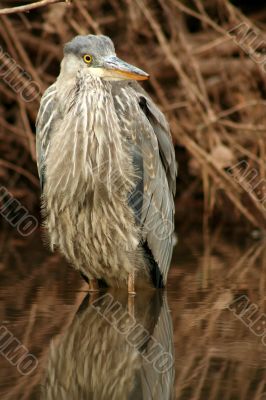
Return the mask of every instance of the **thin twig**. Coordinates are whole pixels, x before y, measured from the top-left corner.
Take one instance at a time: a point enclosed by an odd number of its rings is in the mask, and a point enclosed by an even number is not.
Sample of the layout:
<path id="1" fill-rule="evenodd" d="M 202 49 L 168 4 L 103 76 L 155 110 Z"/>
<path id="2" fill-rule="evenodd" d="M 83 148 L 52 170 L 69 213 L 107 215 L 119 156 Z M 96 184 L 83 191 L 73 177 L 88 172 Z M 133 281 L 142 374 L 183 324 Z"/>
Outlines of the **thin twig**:
<path id="1" fill-rule="evenodd" d="M 4 167 L 5 168 L 10 169 L 27 178 L 35 187 L 39 188 L 39 182 L 37 178 L 28 171 L 23 168 L 8 161 L 1 159 L 0 160 L 0 166 Z"/>
<path id="2" fill-rule="evenodd" d="M 27 12 L 31 10 L 46 6 L 52 4 L 62 2 L 69 2 L 69 0 L 43 0 L 31 4 L 14 7 L 2 9 L 0 9 L 0 15 L 4 15 L 16 13 L 20 13 Z"/>

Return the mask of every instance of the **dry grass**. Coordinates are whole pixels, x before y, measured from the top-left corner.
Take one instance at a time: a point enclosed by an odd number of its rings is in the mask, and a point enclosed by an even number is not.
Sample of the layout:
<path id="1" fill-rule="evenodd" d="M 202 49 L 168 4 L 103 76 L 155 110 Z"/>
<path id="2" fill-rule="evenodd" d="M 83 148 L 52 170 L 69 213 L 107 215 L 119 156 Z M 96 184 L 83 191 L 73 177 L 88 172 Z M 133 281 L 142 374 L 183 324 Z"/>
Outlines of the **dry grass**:
<path id="1" fill-rule="evenodd" d="M 177 197 L 177 219 L 182 220 L 189 206 L 193 210 L 188 221 L 204 214 L 206 225 L 211 215 L 219 218 L 223 221 L 239 222 L 265 229 L 265 209 L 261 193 L 263 182 L 253 191 L 246 191 L 227 173 L 227 169 L 241 160 L 246 160 L 251 168 L 258 170 L 257 182 L 265 179 L 266 89 L 266 73 L 233 40 L 228 34 L 229 30 L 244 21 L 253 29 L 256 23 L 260 28 L 261 42 L 265 37 L 263 30 L 266 20 L 266 15 L 254 6 L 253 12 L 245 15 L 227 0 L 203 1 L 155 0 L 151 2 L 146 0 L 100 0 L 94 1 L 74 0 L 71 5 L 60 3 L 25 14 L 1 16 L 0 33 L 4 48 L 32 77 L 40 86 L 42 91 L 53 82 L 58 73 L 63 44 L 77 34 L 102 33 L 109 35 L 115 43 L 118 55 L 148 71 L 152 77 L 145 87 L 164 111 L 169 119 L 176 148 L 180 174 Z M 34 123 L 40 99 L 26 103 L 1 79 L 0 84 L 0 94 L 3 100 L 0 106 L 0 181 L 17 197 L 32 209 L 37 205 L 39 196 L 34 147 Z M 18 5 L 16 1 L 2 2 L 2 6 Z M 263 44 L 257 51 L 263 51 Z"/>

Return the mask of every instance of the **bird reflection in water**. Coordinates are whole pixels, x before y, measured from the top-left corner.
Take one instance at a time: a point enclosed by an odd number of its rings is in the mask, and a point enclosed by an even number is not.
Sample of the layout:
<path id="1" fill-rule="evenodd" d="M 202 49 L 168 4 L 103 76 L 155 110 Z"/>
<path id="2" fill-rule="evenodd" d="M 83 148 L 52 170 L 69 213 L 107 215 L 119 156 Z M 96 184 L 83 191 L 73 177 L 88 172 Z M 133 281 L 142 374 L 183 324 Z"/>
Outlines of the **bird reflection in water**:
<path id="1" fill-rule="evenodd" d="M 174 371 L 172 322 L 167 303 L 166 295 L 158 291 L 150 291 L 137 295 L 134 299 L 134 310 L 129 310 L 128 295 L 122 292 L 109 291 L 86 296 L 66 333 L 62 335 L 57 343 L 52 342 L 49 353 L 43 388 L 42 399 L 51 400 L 86 400 L 129 400 L 167 400 L 173 399 Z"/>

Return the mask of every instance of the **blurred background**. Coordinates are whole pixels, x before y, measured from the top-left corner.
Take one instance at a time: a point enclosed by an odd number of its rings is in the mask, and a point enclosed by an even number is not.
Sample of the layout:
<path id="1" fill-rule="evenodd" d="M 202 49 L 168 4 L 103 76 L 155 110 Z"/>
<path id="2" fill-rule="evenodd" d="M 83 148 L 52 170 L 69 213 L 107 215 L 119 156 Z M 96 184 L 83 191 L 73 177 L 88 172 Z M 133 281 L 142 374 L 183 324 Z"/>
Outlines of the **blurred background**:
<path id="1" fill-rule="evenodd" d="M 266 37 L 265 33 L 266 9 L 264 1 L 194 0 L 75 0 L 68 4 L 61 2 L 37 9 L 27 13 L 1 15 L 0 34 L 1 55 L 0 86 L 0 183 L 33 214 L 38 215 L 40 193 L 36 167 L 35 144 L 35 121 L 42 93 L 55 79 L 59 72 L 63 45 L 77 34 L 102 33 L 110 36 L 115 44 L 118 55 L 148 72 L 151 78 L 144 86 L 166 115 L 170 123 L 179 169 L 176 200 L 176 220 L 179 231 L 188 232 L 194 227 L 225 226 L 256 233 L 265 228 L 266 184 L 265 160 L 266 146 Z M 31 1 L 0 1 L 0 8 L 32 3 Z M 22 86 L 34 81 L 34 94 L 26 96 Z M 244 168 L 241 172 L 234 166 L 240 162 Z M 12 70 L 9 66 L 14 60 L 17 65 Z M 9 74 L 5 77 L 8 68 Z"/>

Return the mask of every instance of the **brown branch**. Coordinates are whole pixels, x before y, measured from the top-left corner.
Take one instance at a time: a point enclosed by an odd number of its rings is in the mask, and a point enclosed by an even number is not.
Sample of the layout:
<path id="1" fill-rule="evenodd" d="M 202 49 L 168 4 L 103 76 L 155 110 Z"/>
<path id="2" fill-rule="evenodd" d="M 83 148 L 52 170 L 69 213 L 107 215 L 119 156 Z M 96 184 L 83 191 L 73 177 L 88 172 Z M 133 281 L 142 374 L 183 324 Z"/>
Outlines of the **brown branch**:
<path id="1" fill-rule="evenodd" d="M 3 15 L 15 13 L 21 13 L 25 12 L 42 7 L 52 4 L 62 2 L 69 2 L 69 0 L 42 0 L 31 4 L 14 7 L 8 8 L 0 9 L 0 15 Z"/>
<path id="2" fill-rule="evenodd" d="M 39 182 L 37 178 L 31 173 L 23 168 L 8 161 L 1 159 L 0 160 L 0 166 L 2 166 L 4 168 L 10 169 L 27 178 L 32 184 L 38 188 L 39 188 Z"/>

